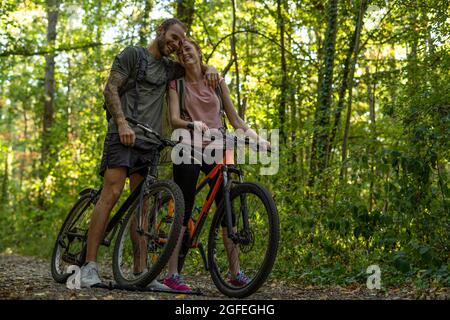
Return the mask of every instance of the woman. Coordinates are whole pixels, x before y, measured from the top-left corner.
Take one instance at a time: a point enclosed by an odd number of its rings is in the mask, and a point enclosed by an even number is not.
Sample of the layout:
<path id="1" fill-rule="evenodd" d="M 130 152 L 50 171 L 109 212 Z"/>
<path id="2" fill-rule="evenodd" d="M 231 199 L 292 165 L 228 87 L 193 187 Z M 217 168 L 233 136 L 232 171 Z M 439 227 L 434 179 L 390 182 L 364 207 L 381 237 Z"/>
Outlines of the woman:
<path id="1" fill-rule="evenodd" d="M 202 72 L 202 56 L 200 48 L 194 41 L 185 39 L 178 54 L 178 59 L 185 69 L 184 84 L 184 113 L 180 116 L 180 106 L 179 95 L 176 88 L 177 82 L 172 80 L 169 89 L 169 103 L 171 123 L 174 129 L 181 128 L 192 129 L 205 134 L 210 128 L 218 129 L 222 127 L 220 112 L 220 101 L 214 90 L 204 84 Z M 182 291 L 192 291 L 178 273 L 178 257 L 183 237 L 194 205 L 196 184 L 201 169 L 206 175 L 213 169 L 216 164 L 206 164 L 203 160 L 203 164 L 173 164 L 173 170 L 174 180 L 180 187 L 183 193 L 185 201 L 185 215 L 178 243 L 168 263 L 168 274 L 163 283 L 172 289 Z M 269 143 L 261 138 L 252 130 L 246 124 L 238 115 L 232 102 L 228 88 L 223 78 L 221 78 L 219 84 L 222 90 L 222 97 L 224 110 L 231 125 L 236 129 L 241 129 L 251 138 L 259 141 L 263 148 L 270 148 Z M 238 251 L 236 246 L 227 236 L 226 228 L 222 229 L 222 234 L 229 262 L 228 281 L 235 286 L 244 286 L 250 281 L 240 269 Z M 222 197 L 222 190 L 219 190 L 215 200 L 218 206 Z M 201 147 L 206 147 L 204 142 Z M 213 185 L 214 181 L 209 185 Z"/>

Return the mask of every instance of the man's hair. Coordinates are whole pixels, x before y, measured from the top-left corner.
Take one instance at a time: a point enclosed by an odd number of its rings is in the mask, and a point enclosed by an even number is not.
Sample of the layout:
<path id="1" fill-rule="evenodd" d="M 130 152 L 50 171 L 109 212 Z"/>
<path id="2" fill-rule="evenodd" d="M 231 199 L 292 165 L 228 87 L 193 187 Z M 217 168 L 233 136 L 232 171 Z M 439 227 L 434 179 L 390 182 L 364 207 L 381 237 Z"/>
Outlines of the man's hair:
<path id="1" fill-rule="evenodd" d="M 164 20 L 160 25 L 160 27 L 165 31 L 167 31 L 170 27 L 171 26 L 175 24 L 178 24 L 182 27 L 184 31 L 187 31 L 187 28 L 185 24 L 179 20 L 175 18 L 171 18 Z"/>

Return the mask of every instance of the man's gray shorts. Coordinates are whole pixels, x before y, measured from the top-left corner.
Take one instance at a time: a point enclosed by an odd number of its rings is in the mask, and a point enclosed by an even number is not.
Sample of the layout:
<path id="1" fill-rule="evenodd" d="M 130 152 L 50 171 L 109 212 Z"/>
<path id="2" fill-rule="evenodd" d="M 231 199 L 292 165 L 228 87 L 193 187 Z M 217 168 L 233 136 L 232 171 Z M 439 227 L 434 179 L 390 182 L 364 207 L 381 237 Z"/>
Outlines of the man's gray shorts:
<path id="1" fill-rule="evenodd" d="M 121 143 L 120 140 L 119 134 L 115 133 L 108 133 L 105 138 L 102 158 L 99 173 L 102 177 L 107 168 L 127 167 L 127 177 L 134 173 L 138 173 L 145 177 L 148 170 L 149 164 L 153 165 L 157 165 L 159 152 L 158 149 L 158 145 L 141 139 L 136 139 L 133 147 L 126 146 Z"/>

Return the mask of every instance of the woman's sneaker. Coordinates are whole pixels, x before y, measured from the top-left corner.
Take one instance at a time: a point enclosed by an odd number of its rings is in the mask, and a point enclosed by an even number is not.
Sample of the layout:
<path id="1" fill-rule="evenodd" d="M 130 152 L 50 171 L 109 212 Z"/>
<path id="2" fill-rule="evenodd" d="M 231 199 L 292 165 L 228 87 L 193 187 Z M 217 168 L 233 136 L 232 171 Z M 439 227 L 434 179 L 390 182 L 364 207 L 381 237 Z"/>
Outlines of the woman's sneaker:
<path id="1" fill-rule="evenodd" d="M 166 291 L 170 290 L 172 288 L 170 288 L 164 284 L 155 279 L 148 285 L 151 289 Z"/>
<path id="2" fill-rule="evenodd" d="M 184 281 L 183 277 L 181 275 L 177 274 L 173 274 L 173 275 L 164 279 L 163 284 L 167 286 L 171 289 L 176 291 L 187 292 L 191 292 L 192 290 Z"/>
<path id="3" fill-rule="evenodd" d="M 236 287 L 242 287 L 247 285 L 250 283 L 250 279 L 244 274 L 245 273 L 241 271 L 235 276 L 233 276 L 229 271 L 227 275 L 228 279 L 228 282 L 232 285 Z"/>

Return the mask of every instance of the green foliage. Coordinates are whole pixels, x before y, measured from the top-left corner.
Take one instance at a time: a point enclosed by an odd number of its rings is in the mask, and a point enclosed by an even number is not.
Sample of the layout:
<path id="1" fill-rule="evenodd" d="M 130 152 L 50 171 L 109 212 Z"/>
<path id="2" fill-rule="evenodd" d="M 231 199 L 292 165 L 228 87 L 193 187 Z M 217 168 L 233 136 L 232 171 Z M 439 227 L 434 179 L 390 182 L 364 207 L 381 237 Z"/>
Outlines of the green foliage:
<path id="1" fill-rule="evenodd" d="M 244 165 L 247 180 L 260 182 L 273 192 L 281 218 L 281 241 L 273 276 L 307 284 L 364 284 L 367 278 L 366 268 L 377 263 L 381 268 L 383 286 L 410 283 L 421 288 L 431 285 L 449 285 L 450 203 L 450 65 L 448 17 L 448 1 L 371 1 L 365 16 L 354 80 L 347 159 L 342 164 L 343 115 L 325 167 L 314 174 L 314 183 L 310 184 L 312 136 L 318 128 L 314 126 L 321 69 L 325 66 L 324 53 L 328 1 L 281 1 L 285 33 L 286 75 L 282 73 L 280 34 L 276 1 L 237 1 L 236 42 L 240 80 L 238 85 L 235 64 L 231 65 L 225 76 L 235 102 L 238 88 L 245 110 L 245 119 L 252 128 L 276 128 L 281 125 L 278 110 L 282 96 L 286 95 L 286 143 L 281 145 L 279 172 L 272 176 L 259 176 L 260 165 Z M 143 16 L 145 2 L 103 1 L 84 0 L 61 3 L 57 27 L 56 51 L 48 47 L 46 41 L 46 7 L 43 1 L 1 1 L 0 14 L 0 250 L 49 257 L 58 229 L 80 190 L 89 186 L 100 186 L 101 180 L 97 173 L 105 130 L 102 90 L 114 57 L 124 46 L 141 42 L 139 30 L 149 30 L 148 41 L 152 39 L 163 14 L 175 12 L 177 1 L 156 1 L 150 19 Z M 191 36 L 198 40 L 208 63 L 221 70 L 230 64 L 230 44 L 232 25 L 231 1 L 202 1 L 196 0 Z M 331 132 L 350 37 L 353 33 L 360 2 L 339 1 L 334 72 L 331 87 L 331 109 L 324 116 L 323 134 Z M 51 146 L 49 161 L 40 165 L 44 93 L 45 55 L 48 51 L 56 54 L 54 124 L 50 132 Z M 202 264 L 199 252 L 192 252 L 186 264 L 186 272 L 197 272 Z M 347 167 L 347 176 L 340 178 L 341 166 Z M 43 169 L 47 177 L 42 182 L 38 175 Z M 286 93 L 282 91 L 283 76 L 287 81 Z M 164 175 L 170 175 L 170 167 L 164 167 Z M 374 105 L 373 115 L 369 106 L 372 98 Z M 40 207 L 39 196 L 45 200 Z"/>

